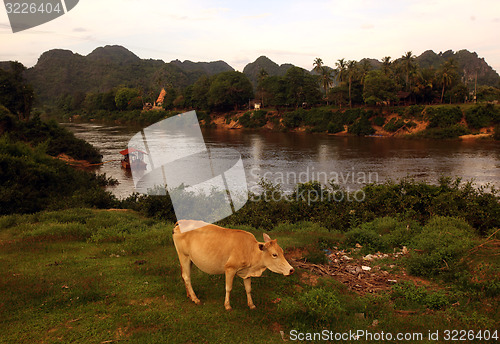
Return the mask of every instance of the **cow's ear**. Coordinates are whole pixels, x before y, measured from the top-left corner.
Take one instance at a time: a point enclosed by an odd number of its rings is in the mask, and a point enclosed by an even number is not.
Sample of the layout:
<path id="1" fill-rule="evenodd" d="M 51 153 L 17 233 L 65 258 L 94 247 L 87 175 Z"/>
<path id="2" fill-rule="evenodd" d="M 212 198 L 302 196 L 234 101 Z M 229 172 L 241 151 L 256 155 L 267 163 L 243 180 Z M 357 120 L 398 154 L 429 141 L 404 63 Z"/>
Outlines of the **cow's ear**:
<path id="1" fill-rule="evenodd" d="M 271 238 L 270 237 L 267 233 L 263 233 L 264 240 L 266 243 L 271 241 Z"/>
<path id="2" fill-rule="evenodd" d="M 262 251 L 266 250 L 265 249 L 265 244 L 259 243 L 259 249 Z"/>

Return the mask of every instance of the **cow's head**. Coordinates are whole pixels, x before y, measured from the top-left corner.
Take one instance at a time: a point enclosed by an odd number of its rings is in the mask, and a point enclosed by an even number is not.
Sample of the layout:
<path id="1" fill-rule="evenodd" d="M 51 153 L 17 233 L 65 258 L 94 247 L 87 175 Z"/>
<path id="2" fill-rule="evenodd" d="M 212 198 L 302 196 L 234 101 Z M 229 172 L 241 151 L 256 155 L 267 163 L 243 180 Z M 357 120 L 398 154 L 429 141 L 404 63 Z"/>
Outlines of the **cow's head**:
<path id="1" fill-rule="evenodd" d="M 259 243 L 259 247 L 262 252 L 263 250 L 263 262 L 268 269 L 276 273 L 282 274 L 286 276 L 291 275 L 294 271 L 293 267 L 288 263 L 284 256 L 282 248 L 277 244 L 277 240 L 272 240 L 265 232 L 263 235 L 265 243 Z"/>

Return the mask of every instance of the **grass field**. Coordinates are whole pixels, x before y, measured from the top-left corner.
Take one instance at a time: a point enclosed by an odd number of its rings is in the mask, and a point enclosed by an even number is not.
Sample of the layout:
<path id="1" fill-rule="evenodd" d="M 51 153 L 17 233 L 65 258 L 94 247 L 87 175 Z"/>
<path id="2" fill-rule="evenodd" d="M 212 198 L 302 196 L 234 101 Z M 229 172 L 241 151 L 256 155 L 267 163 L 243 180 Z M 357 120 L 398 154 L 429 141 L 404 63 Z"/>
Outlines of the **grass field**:
<path id="1" fill-rule="evenodd" d="M 143 343 L 283 343 L 281 331 L 290 341 L 295 330 L 305 332 L 331 331 L 335 333 L 363 330 L 373 333 L 423 333 L 423 339 L 417 343 L 437 343 L 428 339 L 428 333 L 438 331 L 442 340 L 444 330 L 498 330 L 500 315 L 497 294 L 488 295 L 480 290 L 459 288 L 454 284 L 420 278 L 420 287 L 408 282 L 398 283 L 389 291 L 375 295 L 358 295 L 332 277 L 311 278 L 311 272 L 301 269 L 288 278 L 266 271 L 263 276 L 252 280 L 253 298 L 258 309 L 252 311 L 247 306 L 242 279 L 236 278 L 231 296 L 232 312 L 224 310 L 224 275 L 211 276 L 194 269 L 192 284 L 203 305 L 197 306 L 187 298 L 171 236 L 173 224 L 145 218 L 129 211 L 99 211 L 87 209 L 72 209 L 63 211 L 37 213 L 33 215 L 13 215 L 0 217 L 0 343 L 111 343 L 118 342 Z M 345 247 L 344 234 L 329 232 L 313 224 L 304 224 L 308 231 L 298 230 L 297 225 L 284 224 L 270 233 L 287 252 L 300 251 L 310 255 L 326 245 Z M 498 250 L 495 241 L 483 246 L 470 257 L 476 266 L 491 267 L 498 273 Z M 361 340 L 357 342 L 398 343 L 398 340 Z M 262 232 L 251 228 L 241 227 L 252 232 L 262 242 Z M 387 266 L 396 264 L 403 270 L 403 262 L 391 262 Z"/>

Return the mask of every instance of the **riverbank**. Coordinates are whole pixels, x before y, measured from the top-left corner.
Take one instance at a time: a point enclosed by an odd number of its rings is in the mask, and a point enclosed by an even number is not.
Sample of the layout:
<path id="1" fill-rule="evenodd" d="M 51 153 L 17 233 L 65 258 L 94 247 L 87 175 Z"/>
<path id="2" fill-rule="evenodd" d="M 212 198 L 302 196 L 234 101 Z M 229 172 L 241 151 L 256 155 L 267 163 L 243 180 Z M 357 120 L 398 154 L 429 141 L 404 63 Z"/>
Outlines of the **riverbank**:
<path id="1" fill-rule="evenodd" d="M 197 111 L 198 117 L 202 125 L 228 130 L 236 130 L 247 129 L 288 132 L 320 133 L 341 136 L 416 137 L 423 138 L 442 139 L 459 138 L 468 140 L 473 139 L 500 139 L 500 106 L 492 104 L 462 104 L 460 105 L 417 105 L 402 107 L 362 107 L 343 109 L 328 106 L 305 109 L 282 110 L 270 109 L 233 111 L 226 113 L 210 113 L 203 111 Z M 72 121 L 103 121 L 109 123 L 146 126 L 185 111 L 159 111 L 155 110 L 147 111 L 136 110 L 110 113 L 101 111 L 90 114 L 84 112 L 64 115 L 64 119 Z"/>

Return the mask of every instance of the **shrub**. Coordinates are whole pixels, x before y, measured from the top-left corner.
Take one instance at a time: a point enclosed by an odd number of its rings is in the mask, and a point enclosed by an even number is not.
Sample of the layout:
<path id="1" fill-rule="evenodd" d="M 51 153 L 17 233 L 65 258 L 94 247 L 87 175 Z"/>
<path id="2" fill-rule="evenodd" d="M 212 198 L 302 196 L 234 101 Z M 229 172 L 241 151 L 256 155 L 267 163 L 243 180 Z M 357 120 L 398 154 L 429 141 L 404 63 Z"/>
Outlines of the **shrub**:
<path id="1" fill-rule="evenodd" d="M 449 297 L 442 291 L 433 292 L 429 293 L 424 287 L 414 285 L 412 282 L 406 281 L 393 285 L 391 293 L 391 298 L 401 307 L 411 308 L 417 306 L 425 306 L 434 310 L 440 309 L 450 304 Z"/>
<path id="2" fill-rule="evenodd" d="M 378 116 L 373 119 L 373 124 L 377 126 L 384 126 L 384 125 L 386 121 L 385 117 L 379 116 Z"/>
<path id="3" fill-rule="evenodd" d="M 346 238 L 346 243 L 350 246 L 355 246 L 357 243 L 363 246 L 365 252 L 373 252 L 382 251 L 386 249 L 386 247 L 381 235 L 377 233 L 372 229 L 365 227 L 359 227 L 349 231 L 345 234 Z"/>
<path id="4" fill-rule="evenodd" d="M 263 110 L 257 110 L 252 113 L 249 111 L 239 118 L 238 121 L 243 127 L 248 128 L 259 128 L 263 126 L 267 123 L 267 112 Z"/>
<path id="5" fill-rule="evenodd" d="M 306 325 L 312 326 L 325 325 L 329 324 L 343 316 L 345 312 L 337 294 L 332 290 L 328 290 L 321 288 L 314 288 L 293 297 L 285 297 L 279 305 L 279 310 L 285 315 L 287 319 L 293 319 Z"/>
<path id="6" fill-rule="evenodd" d="M 21 142 L 11 142 L 3 136 L 0 140 L 0 214 L 23 213 L 30 213 L 46 209 L 64 208 L 71 206 L 109 207 L 116 204 L 116 198 L 108 192 L 101 188 L 102 178 L 86 171 L 76 170 L 62 162 L 46 155 L 44 151 L 47 146 L 39 146 L 34 149 Z"/>
<path id="7" fill-rule="evenodd" d="M 378 218 L 373 221 L 362 224 L 360 228 L 365 230 L 372 231 L 382 236 L 381 238 L 382 242 L 380 245 L 381 248 L 392 248 L 396 247 L 409 246 L 412 238 L 421 231 L 421 226 L 415 221 L 409 220 L 399 221 L 392 217 L 381 217 L 383 218 Z"/>
<path id="8" fill-rule="evenodd" d="M 473 229 L 464 221 L 460 219 L 448 217 L 434 217 L 429 221 L 420 234 L 414 237 L 411 243 L 412 248 L 416 249 L 418 253 L 414 253 L 409 257 L 407 261 L 409 272 L 416 275 L 425 276 L 430 276 L 444 274 L 448 272 L 456 272 L 461 264 L 460 260 L 465 253 L 472 247 L 473 243 L 472 237 Z"/>
<path id="9" fill-rule="evenodd" d="M 375 129 L 372 127 L 370 122 L 367 116 L 363 116 L 353 124 L 352 125 L 348 127 L 348 132 L 356 135 L 359 136 L 371 135 L 375 133 Z"/>
<path id="10" fill-rule="evenodd" d="M 404 115 L 405 118 L 415 118 L 420 119 L 422 116 L 422 112 L 424 111 L 425 107 L 424 105 L 412 105 L 410 106 L 405 108 Z"/>
<path id="11" fill-rule="evenodd" d="M 468 126 L 473 129 L 477 129 L 500 123 L 500 111 L 492 104 L 483 104 L 479 105 L 476 105 L 467 110 L 465 116 Z"/>
<path id="12" fill-rule="evenodd" d="M 457 106 L 453 107 L 445 106 L 439 107 L 432 107 L 426 108 L 426 116 L 429 121 L 428 128 L 447 128 L 455 125 L 460 122 L 463 116 L 461 109 Z"/>
<path id="13" fill-rule="evenodd" d="M 384 130 L 391 132 L 395 132 L 405 126 L 406 122 L 402 119 L 394 117 L 384 126 Z"/>
<path id="14" fill-rule="evenodd" d="M 287 128 L 294 128 L 298 127 L 303 124 L 304 118 L 306 117 L 307 111 L 304 109 L 299 109 L 297 110 L 292 112 L 288 112 L 284 114 L 282 124 Z"/>
<path id="15" fill-rule="evenodd" d="M 337 121 L 333 121 L 329 123 L 327 127 L 327 132 L 330 133 L 336 133 L 344 131 L 344 127 L 342 123 Z"/>
<path id="16" fill-rule="evenodd" d="M 460 136 L 470 134 L 470 130 L 464 126 L 459 124 L 457 124 L 452 126 L 444 128 L 428 128 L 413 135 L 416 137 L 426 138 L 433 139 L 451 139 L 456 138 Z"/>

